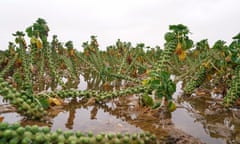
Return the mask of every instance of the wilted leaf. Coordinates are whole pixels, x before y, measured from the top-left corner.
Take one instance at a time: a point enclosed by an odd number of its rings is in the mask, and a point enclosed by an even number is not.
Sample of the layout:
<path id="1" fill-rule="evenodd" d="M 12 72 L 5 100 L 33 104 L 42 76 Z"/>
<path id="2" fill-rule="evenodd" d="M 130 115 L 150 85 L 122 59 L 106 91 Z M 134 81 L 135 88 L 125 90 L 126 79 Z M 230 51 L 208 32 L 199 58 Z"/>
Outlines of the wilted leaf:
<path id="1" fill-rule="evenodd" d="M 69 53 L 70 53 L 70 56 L 75 56 L 75 54 L 74 49 L 71 49 Z"/>
<path id="2" fill-rule="evenodd" d="M 63 105 L 63 101 L 59 98 L 49 98 L 48 101 L 50 105 L 54 105 L 59 106 Z"/>
<path id="3" fill-rule="evenodd" d="M 87 103 L 83 104 L 86 106 L 92 105 L 95 104 L 96 100 L 95 98 L 90 98 Z"/>
<path id="4" fill-rule="evenodd" d="M 42 43 L 40 39 L 37 39 L 36 44 L 38 49 L 41 49 L 42 47 Z"/>
<path id="5" fill-rule="evenodd" d="M 4 119 L 4 117 L 2 116 L 0 116 L 0 121 L 1 123 Z"/>
<path id="6" fill-rule="evenodd" d="M 180 61 L 184 61 L 186 57 L 186 52 L 184 51 L 182 51 L 181 54 L 178 55 Z"/>
<path id="7" fill-rule="evenodd" d="M 105 82 L 103 85 L 103 89 L 107 91 L 111 89 L 111 84 L 110 86 L 109 82 Z"/>
<path id="8" fill-rule="evenodd" d="M 231 55 L 228 55 L 225 59 L 226 62 L 230 62 L 231 60 Z"/>
<path id="9" fill-rule="evenodd" d="M 211 67 L 210 66 L 210 62 L 208 60 L 206 63 L 205 61 L 202 65 L 207 68 Z"/>
<path id="10" fill-rule="evenodd" d="M 182 46 L 180 42 L 179 41 L 175 50 L 175 52 L 178 56 L 179 55 L 181 54 L 183 50 L 182 51 Z"/>

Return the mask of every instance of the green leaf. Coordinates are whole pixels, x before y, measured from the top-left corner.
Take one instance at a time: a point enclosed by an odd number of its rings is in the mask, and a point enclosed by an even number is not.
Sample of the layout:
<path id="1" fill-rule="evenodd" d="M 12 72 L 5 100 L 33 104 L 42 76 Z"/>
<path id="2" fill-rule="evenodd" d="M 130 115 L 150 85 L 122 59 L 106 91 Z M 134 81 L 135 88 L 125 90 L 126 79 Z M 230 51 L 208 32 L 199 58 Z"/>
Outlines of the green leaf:
<path id="1" fill-rule="evenodd" d="M 237 34 L 237 35 L 232 38 L 233 39 L 235 39 L 240 40 L 240 33 Z"/>
<path id="2" fill-rule="evenodd" d="M 49 103 L 47 98 L 43 97 L 42 97 L 38 99 L 44 109 L 50 108 L 49 107 Z"/>
<path id="3" fill-rule="evenodd" d="M 156 71 L 152 71 L 149 73 L 150 77 L 159 77 L 159 73 L 156 72 Z"/>
<path id="4" fill-rule="evenodd" d="M 155 103 L 154 102 L 154 106 L 153 104 L 152 109 L 156 109 L 156 108 L 160 107 L 161 103 L 159 102 Z"/>
<path id="5" fill-rule="evenodd" d="M 193 47 L 194 43 L 191 39 L 187 39 L 186 42 L 186 49 L 189 49 Z"/>
<path id="6" fill-rule="evenodd" d="M 32 26 L 28 27 L 26 30 L 26 34 L 27 32 L 28 37 L 32 37 L 33 33 L 32 28 Z"/>
<path id="7" fill-rule="evenodd" d="M 168 104 L 168 109 L 171 113 L 172 112 L 176 110 L 176 104 L 174 102 L 170 101 Z"/>
<path id="8" fill-rule="evenodd" d="M 168 72 L 162 71 L 160 73 L 160 77 L 164 80 L 168 80 L 170 78 L 170 74 Z"/>
<path id="9" fill-rule="evenodd" d="M 151 97 L 146 93 L 144 93 L 142 97 L 143 104 L 146 106 L 153 106 L 154 105 L 154 101 L 153 101 L 152 97 Z"/>
<path id="10" fill-rule="evenodd" d="M 160 80 L 152 80 L 150 83 L 150 87 L 153 89 L 158 89 L 160 85 Z"/>

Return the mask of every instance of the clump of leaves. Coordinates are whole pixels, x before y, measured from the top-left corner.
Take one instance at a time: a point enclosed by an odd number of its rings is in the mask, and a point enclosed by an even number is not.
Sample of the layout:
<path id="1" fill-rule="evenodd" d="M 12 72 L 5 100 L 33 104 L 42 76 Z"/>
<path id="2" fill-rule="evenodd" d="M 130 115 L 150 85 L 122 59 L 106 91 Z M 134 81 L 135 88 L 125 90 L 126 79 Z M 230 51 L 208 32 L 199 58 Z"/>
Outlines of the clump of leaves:
<path id="1" fill-rule="evenodd" d="M 146 97 L 146 94 L 143 98 L 147 99 L 147 105 L 153 106 L 153 108 L 158 108 L 156 107 L 163 106 L 159 104 L 161 100 L 163 105 L 165 101 L 167 102 L 169 106 L 167 107 L 173 107 L 170 105 L 173 105 L 172 98 L 173 93 L 176 91 L 176 84 L 170 79 L 170 75 L 168 72 L 162 71 L 159 72 L 153 71 L 149 73 L 149 78 L 144 80 L 143 83 L 143 85 L 147 87 L 150 91 L 148 92 L 152 93 L 157 100 L 157 101 L 154 102 L 154 104 L 152 104 L 151 100 L 148 100 L 152 97 Z"/>

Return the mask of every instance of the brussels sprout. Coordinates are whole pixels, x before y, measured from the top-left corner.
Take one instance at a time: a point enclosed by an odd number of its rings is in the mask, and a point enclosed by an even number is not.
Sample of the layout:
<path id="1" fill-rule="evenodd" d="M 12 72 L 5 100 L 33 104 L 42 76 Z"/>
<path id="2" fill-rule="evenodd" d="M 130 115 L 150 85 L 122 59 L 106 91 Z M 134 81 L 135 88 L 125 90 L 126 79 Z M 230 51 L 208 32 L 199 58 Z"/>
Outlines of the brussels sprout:
<path id="1" fill-rule="evenodd" d="M 45 127 L 41 127 L 43 128 L 41 129 L 43 133 L 47 134 L 48 133 L 50 132 L 50 128 L 47 126 L 43 126 Z"/>
<path id="2" fill-rule="evenodd" d="M 34 140 L 38 143 L 42 143 L 46 141 L 46 139 L 45 134 L 41 132 L 37 132 L 34 137 Z"/>
<path id="3" fill-rule="evenodd" d="M 4 130 L 8 128 L 9 124 L 6 122 L 1 122 L 0 125 L 0 130 Z"/>
<path id="4" fill-rule="evenodd" d="M 73 136 L 73 132 L 71 131 L 65 131 L 64 134 L 64 136 L 66 139 L 70 137 L 71 136 Z"/>
<path id="5" fill-rule="evenodd" d="M 124 136 L 122 140 L 123 143 L 125 144 L 129 144 L 130 142 L 130 140 L 128 136 Z"/>
<path id="6" fill-rule="evenodd" d="M 56 132 L 52 132 L 50 135 L 50 140 L 52 141 L 56 141 L 58 137 L 58 133 Z"/>
<path id="7" fill-rule="evenodd" d="M 65 137 L 63 135 L 59 135 L 57 139 L 58 143 L 64 143 L 65 141 Z"/>
<path id="8" fill-rule="evenodd" d="M 107 136 L 109 140 L 112 140 L 114 137 L 114 135 L 112 134 L 108 134 Z"/>
<path id="9" fill-rule="evenodd" d="M 78 130 L 75 134 L 79 139 L 81 137 L 85 135 L 81 132 L 79 131 Z"/>
<path id="10" fill-rule="evenodd" d="M 99 134 L 100 135 L 96 135 L 96 140 L 97 142 L 101 142 L 103 140 L 103 136 Z"/>
<path id="11" fill-rule="evenodd" d="M 132 137 L 133 140 L 136 140 L 137 138 L 137 134 L 133 134 Z"/>
<path id="12" fill-rule="evenodd" d="M 24 137 L 21 142 L 21 144 L 31 144 L 32 142 L 31 138 L 27 137 Z"/>
<path id="13" fill-rule="evenodd" d="M 9 142 L 9 144 L 19 144 L 20 140 L 19 137 L 16 137 L 12 138 Z"/>
<path id="14" fill-rule="evenodd" d="M 39 132 L 39 127 L 37 125 L 33 125 L 32 127 L 31 125 L 31 130 L 30 130 L 33 134 L 37 134 L 35 133 Z"/>
<path id="15" fill-rule="evenodd" d="M 16 129 L 17 134 L 22 135 L 24 134 L 25 130 L 25 128 L 24 127 L 20 127 Z"/>
<path id="16" fill-rule="evenodd" d="M 77 140 L 76 136 L 72 136 L 74 135 L 70 136 L 68 139 L 68 142 L 71 144 L 76 144 L 77 142 Z"/>
<path id="17" fill-rule="evenodd" d="M 23 102 L 21 106 L 23 110 L 28 110 L 29 109 L 29 105 L 25 102 Z"/>
<path id="18" fill-rule="evenodd" d="M 63 133 L 61 129 L 59 127 L 56 131 L 57 134 L 60 135 Z"/>
<path id="19" fill-rule="evenodd" d="M 13 131 L 9 129 L 5 129 L 7 130 L 3 131 L 2 136 L 6 138 L 7 139 L 11 138 L 12 136 L 13 138 Z"/>
<path id="20" fill-rule="evenodd" d="M 88 137 L 93 137 L 93 133 L 90 131 L 87 133 Z"/>
<path id="21" fill-rule="evenodd" d="M 30 131 L 25 131 L 23 135 L 23 137 L 27 137 L 31 139 L 33 135 L 32 134 Z"/>
<path id="22" fill-rule="evenodd" d="M 87 137 L 81 137 L 80 139 L 80 143 L 85 144 L 90 144 L 90 139 Z"/>
<path id="23" fill-rule="evenodd" d="M 122 138 L 122 134 L 121 133 L 117 133 L 116 135 L 118 139 L 121 139 Z"/>
<path id="24" fill-rule="evenodd" d="M 153 135 L 150 136 L 151 140 L 156 141 L 157 138 L 156 135 L 151 134 Z"/>

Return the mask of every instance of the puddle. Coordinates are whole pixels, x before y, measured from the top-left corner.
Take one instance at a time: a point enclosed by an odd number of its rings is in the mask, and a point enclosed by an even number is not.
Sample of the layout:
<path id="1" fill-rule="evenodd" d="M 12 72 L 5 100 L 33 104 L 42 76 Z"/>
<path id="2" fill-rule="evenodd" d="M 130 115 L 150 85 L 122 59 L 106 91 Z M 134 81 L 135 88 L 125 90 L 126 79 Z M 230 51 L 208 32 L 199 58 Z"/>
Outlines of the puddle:
<path id="1" fill-rule="evenodd" d="M 4 120 L 2 121 L 6 122 L 10 123 L 10 124 L 18 122 L 22 120 L 22 116 L 15 112 L 10 112 L 12 113 L 8 113 L 0 114 L 0 116 L 4 117 Z"/>
<path id="2" fill-rule="evenodd" d="M 225 141 L 222 139 L 212 138 L 206 130 L 205 130 L 203 125 L 195 119 L 192 117 L 191 117 L 189 112 L 187 112 L 187 110 L 183 108 L 180 108 L 176 109 L 172 114 L 172 121 L 176 127 L 193 136 L 208 144 L 225 144 Z"/>
<path id="3" fill-rule="evenodd" d="M 59 113 L 60 114 L 51 121 L 53 122 L 52 129 L 53 131 L 59 128 L 63 130 L 68 130 L 70 129 L 76 131 L 81 130 L 79 131 L 86 132 L 91 131 L 96 134 L 103 132 L 110 133 L 114 133 L 118 132 L 123 133 L 127 133 L 125 132 L 132 133 L 141 132 L 142 130 L 136 127 L 131 125 L 124 121 L 113 116 L 101 109 L 90 106 L 91 107 L 77 109 L 73 109 L 67 112 L 63 112 Z"/>

